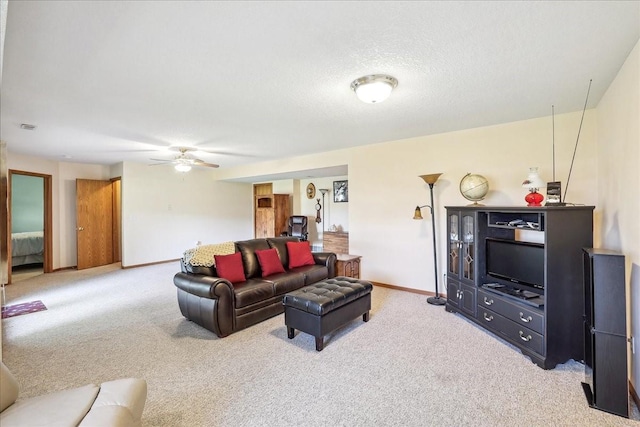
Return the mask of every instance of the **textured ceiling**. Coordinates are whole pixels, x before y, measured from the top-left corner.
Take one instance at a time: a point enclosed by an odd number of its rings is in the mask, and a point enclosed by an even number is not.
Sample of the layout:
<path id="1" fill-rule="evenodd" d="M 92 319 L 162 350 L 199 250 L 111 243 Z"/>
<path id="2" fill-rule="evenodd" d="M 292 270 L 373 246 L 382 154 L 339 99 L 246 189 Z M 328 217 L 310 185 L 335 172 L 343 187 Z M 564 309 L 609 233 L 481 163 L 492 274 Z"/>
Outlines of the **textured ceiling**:
<path id="1" fill-rule="evenodd" d="M 9 1 L 2 75 L 0 136 L 11 152 L 49 157 L 57 160 L 109 164 L 125 160 L 147 162 L 151 157 L 172 158 L 176 152 L 161 152 L 171 146 L 197 146 L 199 158 L 225 167 L 545 116 L 554 104 L 556 114 L 582 109 L 589 80 L 593 79 L 588 107 L 595 107 L 640 36 L 640 2 L 594 2 L 282 2 L 90 1 Z M 373 73 L 388 73 L 400 81 L 390 98 L 382 104 L 363 104 L 350 89 L 351 80 Z M 21 122 L 37 125 L 35 132 L 20 129 Z"/>

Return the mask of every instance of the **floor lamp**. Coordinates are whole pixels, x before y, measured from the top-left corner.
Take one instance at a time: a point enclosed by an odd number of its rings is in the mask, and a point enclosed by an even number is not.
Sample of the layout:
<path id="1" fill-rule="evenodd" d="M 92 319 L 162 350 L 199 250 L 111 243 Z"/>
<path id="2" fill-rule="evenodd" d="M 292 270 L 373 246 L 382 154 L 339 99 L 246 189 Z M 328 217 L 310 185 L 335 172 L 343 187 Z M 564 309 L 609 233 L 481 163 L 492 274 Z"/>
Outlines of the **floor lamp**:
<path id="1" fill-rule="evenodd" d="M 435 290 L 436 296 L 427 298 L 427 302 L 434 305 L 444 305 L 446 302 L 446 298 L 440 297 L 438 289 L 438 272 L 437 265 L 436 240 L 435 217 L 434 210 L 433 187 L 439 177 L 443 173 L 436 173 L 438 174 L 420 175 L 420 177 L 429 185 L 430 191 L 430 197 L 431 203 L 430 205 L 416 206 L 413 220 L 422 220 L 423 218 L 421 212 L 421 208 L 428 207 L 431 213 L 432 221 L 433 249 L 435 280 Z"/>

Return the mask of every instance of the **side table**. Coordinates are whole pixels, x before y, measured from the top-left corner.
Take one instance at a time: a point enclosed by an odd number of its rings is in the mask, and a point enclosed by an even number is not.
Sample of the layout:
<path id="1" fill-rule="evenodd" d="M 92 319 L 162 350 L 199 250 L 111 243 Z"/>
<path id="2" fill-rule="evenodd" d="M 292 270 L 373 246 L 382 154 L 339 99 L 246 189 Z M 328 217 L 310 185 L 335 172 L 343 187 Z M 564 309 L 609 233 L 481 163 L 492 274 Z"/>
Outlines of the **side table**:
<path id="1" fill-rule="evenodd" d="M 336 254 L 337 258 L 336 267 L 336 276 L 344 276 L 353 278 L 358 279 L 360 278 L 360 261 L 362 257 L 358 255 L 342 254 Z"/>

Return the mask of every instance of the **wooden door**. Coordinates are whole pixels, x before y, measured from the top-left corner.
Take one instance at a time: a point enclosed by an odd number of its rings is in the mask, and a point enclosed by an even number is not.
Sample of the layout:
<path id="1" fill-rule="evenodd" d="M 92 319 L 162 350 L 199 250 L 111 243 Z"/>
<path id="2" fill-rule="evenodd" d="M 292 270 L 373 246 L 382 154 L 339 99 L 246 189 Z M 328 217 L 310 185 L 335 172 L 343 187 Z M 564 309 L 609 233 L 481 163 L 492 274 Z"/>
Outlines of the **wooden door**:
<path id="1" fill-rule="evenodd" d="M 112 181 L 76 179 L 76 206 L 77 264 L 78 270 L 114 263 L 113 250 L 113 196 Z"/>

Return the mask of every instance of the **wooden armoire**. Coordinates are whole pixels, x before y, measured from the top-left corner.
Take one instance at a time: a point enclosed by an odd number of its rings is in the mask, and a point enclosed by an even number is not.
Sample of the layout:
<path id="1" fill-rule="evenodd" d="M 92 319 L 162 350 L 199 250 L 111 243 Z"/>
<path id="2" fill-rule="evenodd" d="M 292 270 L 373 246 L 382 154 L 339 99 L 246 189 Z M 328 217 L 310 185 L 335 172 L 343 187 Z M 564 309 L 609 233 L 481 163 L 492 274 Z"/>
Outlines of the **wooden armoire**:
<path id="1" fill-rule="evenodd" d="M 287 231 L 287 223 L 288 219 L 291 214 L 291 210 L 290 195 L 286 194 L 264 194 L 255 196 L 255 238 L 275 237 L 280 235 L 283 231 Z"/>

